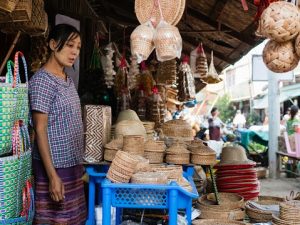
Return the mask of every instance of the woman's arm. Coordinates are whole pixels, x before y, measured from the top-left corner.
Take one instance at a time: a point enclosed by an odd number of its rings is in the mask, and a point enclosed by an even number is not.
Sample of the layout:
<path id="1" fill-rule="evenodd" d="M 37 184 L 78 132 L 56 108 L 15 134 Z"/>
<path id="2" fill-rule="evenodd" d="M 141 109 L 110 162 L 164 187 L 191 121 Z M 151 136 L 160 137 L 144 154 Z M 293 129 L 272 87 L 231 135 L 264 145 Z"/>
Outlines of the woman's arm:
<path id="1" fill-rule="evenodd" d="M 57 174 L 53 164 L 50 152 L 50 148 L 48 138 L 48 134 L 47 130 L 48 124 L 48 114 L 35 111 L 33 111 L 33 121 L 35 133 L 35 137 L 37 141 L 39 152 L 45 168 L 49 181 L 49 189 L 51 198 L 55 201 L 62 201 L 64 198 L 64 186 L 61 180 Z"/>

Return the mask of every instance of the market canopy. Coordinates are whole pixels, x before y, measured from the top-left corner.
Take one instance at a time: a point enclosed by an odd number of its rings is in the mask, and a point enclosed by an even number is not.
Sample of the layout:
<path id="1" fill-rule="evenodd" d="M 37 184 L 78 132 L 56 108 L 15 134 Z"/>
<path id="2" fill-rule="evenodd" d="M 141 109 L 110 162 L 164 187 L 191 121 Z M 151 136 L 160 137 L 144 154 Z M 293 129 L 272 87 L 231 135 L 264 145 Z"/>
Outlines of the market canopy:
<path id="1" fill-rule="evenodd" d="M 214 52 L 214 62 L 216 67 L 219 72 L 229 65 L 233 64 L 250 51 L 255 46 L 262 42 L 262 38 L 256 37 L 255 32 L 258 23 L 254 20 L 257 9 L 251 0 L 246 1 L 249 9 L 245 11 L 240 0 L 186 0 L 185 10 L 182 18 L 178 25 L 183 41 L 183 53 L 187 54 L 201 42 L 203 43 L 206 54 L 209 60 L 212 49 Z M 111 40 L 122 44 L 125 27 L 126 38 L 128 42 L 130 34 L 139 24 L 134 11 L 134 0 L 87 0 L 94 12 L 99 16 L 99 20 L 103 21 L 111 26 Z"/>

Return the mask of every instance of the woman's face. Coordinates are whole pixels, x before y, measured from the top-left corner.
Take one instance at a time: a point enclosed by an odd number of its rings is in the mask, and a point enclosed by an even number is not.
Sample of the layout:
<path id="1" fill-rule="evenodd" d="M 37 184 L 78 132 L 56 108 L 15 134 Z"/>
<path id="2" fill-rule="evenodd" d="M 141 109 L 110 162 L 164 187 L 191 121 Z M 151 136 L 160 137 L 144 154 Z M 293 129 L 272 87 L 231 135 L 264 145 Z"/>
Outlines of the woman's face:
<path id="1" fill-rule="evenodd" d="M 60 64 L 65 67 L 72 67 L 76 59 L 79 55 L 81 47 L 81 41 L 80 36 L 78 36 L 74 38 L 67 41 L 61 50 L 61 51 L 54 50 L 54 56 L 58 62 Z"/>

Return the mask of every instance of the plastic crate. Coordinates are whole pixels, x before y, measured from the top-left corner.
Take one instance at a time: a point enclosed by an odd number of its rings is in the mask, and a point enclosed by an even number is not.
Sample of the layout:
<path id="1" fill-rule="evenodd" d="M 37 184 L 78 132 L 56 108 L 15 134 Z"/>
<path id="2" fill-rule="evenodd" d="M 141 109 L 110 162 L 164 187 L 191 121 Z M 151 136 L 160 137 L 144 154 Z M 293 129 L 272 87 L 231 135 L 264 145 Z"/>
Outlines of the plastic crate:
<path id="1" fill-rule="evenodd" d="M 94 210 L 92 203 L 96 201 L 92 198 L 91 194 L 95 195 L 95 183 L 101 185 L 102 196 L 103 218 L 102 225 L 111 225 L 111 207 L 117 207 L 116 225 L 120 223 L 120 213 L 122 208 L 163 209 L 169 209 L 169 225 L 177 225 L 177 209 L 185 209 L 187 218 L 189 225 L 191 224 L 191 219 L 192 199 L 199 197 L 198 193 L 194 184 L 192 177 L 192 168 L 188 168 L 186 172 L 183 173 L 184 177 L 188 180 L 193 188 L 192 192 L 187 191 L 181 187 L 175 182 L 173 182 L 168 185 L 135 184 L 131 183 L 127 184 L 120 184 L 112 183 L 107 179 L 105 179 L 105 173 L 96 172 L 93 167 L 88 167 L 87 172 L 90 177 L 90 186 L 89 191 L 94 192 L 94 194 L 90 192 L 89 205 L 89 218 L 86 224 L 91 225 L 95 224 L 94 217 L 94 213 L 90 210 Z"/>

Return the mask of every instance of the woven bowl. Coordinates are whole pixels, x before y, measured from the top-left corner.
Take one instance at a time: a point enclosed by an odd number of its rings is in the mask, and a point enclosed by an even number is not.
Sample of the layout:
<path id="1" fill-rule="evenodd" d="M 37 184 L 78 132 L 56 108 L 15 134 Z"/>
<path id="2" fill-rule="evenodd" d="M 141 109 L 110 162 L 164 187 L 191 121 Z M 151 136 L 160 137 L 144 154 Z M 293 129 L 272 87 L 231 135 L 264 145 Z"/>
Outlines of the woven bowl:
<path id="1" fill-rule="evenodd" d="M 245 211 L 243 209 L 239 209 L 229 210 L 230 209 L 219 210 L 213 209 L 207 206 L 198 204 L 198 206 L 201 211 L 200 218 L 205 219 L 213 219 L 215 218 L 229 220 L 235 220 L 239 221 L 244 219 L 245 215 Z"/>
<path id="2" fill-rule="evenodd" d="M 146 23 L 138 26 L 132 33 L 130 37 L 130 41 L 131 51 L 132 55 L 136 57 L 139 64 L 142 61 L 147 59 L 153 50 L 154 48 L 153 40 L 154 34 L 154 29 L 150 22 Z"/>
<path id="3" fill-rule="evenodd" d="M 262 35 L 273 40 L 277 42 L 283 42 L 291 40 L 297 35 L 300 30 L 300 14 L 298 8 L 294 4 L 283 1 L 279 1 L 271 4 L 268 8 L 264 10 L 260 20 L 261 31 Z"/>
<path id="4" fill-rule="evenodd" d="M 272 71 L 278 73 L 282 73 L 287 72 L 292 70 L 298 65 L 299 59 L 294 47 L 294 45 L 291 41 L 280 43 L 270 40 L 266 45 L 264 48 L 263 53 L 263 60 L 266 66 Z"/>
<path id="5" fill-rule="evenodd" d="M 241 196 L 237 194 L 233 193 L 221 193 L 220 191 L 219 195 L 220 203 L 218 206 L 216 202 L 214 193 L 207 194 L 202 196 L 198 199 L 198 203 L 201 205 L 204 205 L 211 208 L 212 210 L 216 209 L 217 210 L 231 210 L 235 209 L 244 208 L 244 198 Z"/>
<path id="6" fill-rule="evenodd" d="M 249 202 L 246 202 L 245 206 L 246 210 L 246 213 L 252 222 L 262 223 L 271 221 L 272 219 L 272 212 L 264 210 L 253 208 L 249 205 Z M 257 198 L 260 198 L 256 202 L 261 205 L 279 205 L 281 201 L 282 203 L 284 200 L 283 198 L 268 196 L 260 196 Z"/>

